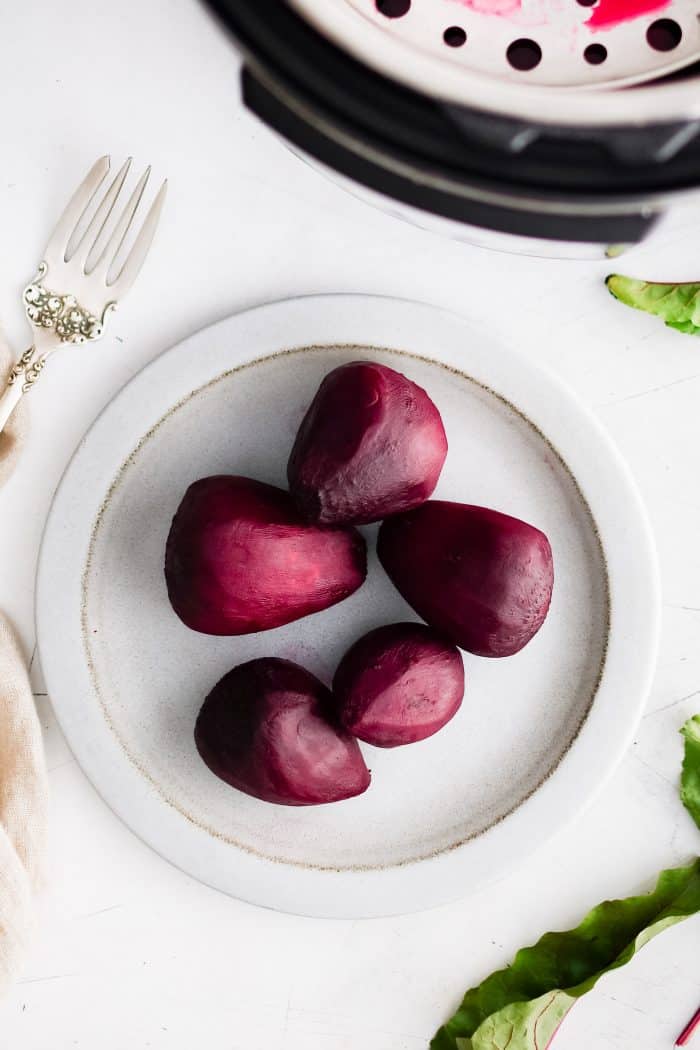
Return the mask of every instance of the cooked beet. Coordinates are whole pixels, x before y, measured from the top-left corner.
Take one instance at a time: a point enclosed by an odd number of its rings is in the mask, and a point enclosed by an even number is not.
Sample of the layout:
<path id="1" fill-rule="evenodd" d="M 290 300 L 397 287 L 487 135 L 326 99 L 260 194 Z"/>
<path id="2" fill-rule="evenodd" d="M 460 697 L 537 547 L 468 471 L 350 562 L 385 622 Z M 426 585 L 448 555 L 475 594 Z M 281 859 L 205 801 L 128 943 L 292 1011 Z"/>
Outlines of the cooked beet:
<path id="1" fill-rule="evenodd" d="M 238 666 L 223 677 L 204 701 L 195 726 L 195 740 L 198 751 L 210 770 L 231 786 L 262 800 L 283 805 L 298 806 L 335 802 L 358 795 L 367 790 L 371 779 L 356 739 L 331 723 L 332 699 L 329 690 L 308 671 L 289 661 L 273 658 L 262 658 Z"/>
<path id="2" fill-rule="evenodd" d="M 549 608 L 553 584 L 553 562 L 549 541 L 542 532 L 525 522 L 490 509 L 442 501 L 431 501 L 420 507 L 382 523 L 377 548 L 382 564 L 399 591 L 420 616 L 462 648 L 480 656 L 498 657 L 512 655 L 524 647 L 541 627 Z"/>
<path id="3" fill-rule="evenodd" d="M 215 635 L 239 635 L 271 629 L 326 608 L 346 598 L 361 586 L 366 576 L 366 550 L 363 538 L 354 530 L 345 528 L 319 529 L 303 522 L 286 491 L 248 478 L 236 476 L 213 476 L 197 481 L 189 487 L 174 518 L 166 545 L 165 574 L 171 604 L 182 621 L 193 630 Z"/>
<path id="4" fill-rule="evenodd" d="M 430 627 L 415 623 L 399 623 L 377 628 L 359 639 L 344 656 L 334 676 L 333 690 L 340 721 L 355 736 L 378 747 L 395 747 L 425 739 L 440 730 L 458 711 L 464 695 L 464 670 L 462 658 L 457 648 Z"/>
<path id="5" fill-rule="evenodd" d="M 301 425 L 287 466 L 291 494 L 306 520 L 326 524 L 369 523 L 416 506 L 428 499 L 437 484 L 447 453 L 447 441 L 440 414 L 424 390 L 393 369 L 372 362 L 354 362 L 332 370 L 323 381 Z"/>

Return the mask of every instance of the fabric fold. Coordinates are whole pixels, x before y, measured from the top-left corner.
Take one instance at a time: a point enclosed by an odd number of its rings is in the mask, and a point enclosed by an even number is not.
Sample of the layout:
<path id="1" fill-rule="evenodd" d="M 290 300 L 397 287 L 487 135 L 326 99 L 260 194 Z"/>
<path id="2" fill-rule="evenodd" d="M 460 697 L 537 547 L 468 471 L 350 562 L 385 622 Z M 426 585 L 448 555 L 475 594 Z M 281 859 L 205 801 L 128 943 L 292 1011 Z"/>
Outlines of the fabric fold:
<path id="1" fill-rule="evenodd" d="M 8 620 L 0 612 L 0 995 L 16 977 L 34 930 L 34 894 L 42 879 L 47 831 L 48 785 L 41 728 L 30 686 L 26 657 Z M 27 434 L 28 412 L 23 398 L 0 435 L 0 489 L 14 470 Z M 14 362 L 14 356 L 0 337 L 0 389 L 4 389 L 5 381 Z M 0 491 L 0 515 L 6 494 Z M 0 606 L 9 597 L 0 591 Z"/>
<path id="2" fill-rule="evenodd" d="M 47 829 L 48 786 L 41 729 L 30 686 L 25 659 L 15 634 L 5 617 L 0 614 L 0 993 L 17 974 L 33 931 L 33 896 L 42 879 Z"/>

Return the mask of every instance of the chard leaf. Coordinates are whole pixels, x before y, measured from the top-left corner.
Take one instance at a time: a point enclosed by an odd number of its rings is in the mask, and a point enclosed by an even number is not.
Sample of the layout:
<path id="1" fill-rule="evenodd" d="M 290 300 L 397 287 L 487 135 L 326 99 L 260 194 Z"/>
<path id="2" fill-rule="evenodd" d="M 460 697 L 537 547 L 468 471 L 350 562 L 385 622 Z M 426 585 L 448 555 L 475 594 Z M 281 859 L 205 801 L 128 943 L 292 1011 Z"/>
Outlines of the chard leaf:
<path id="1" fill-rule="evenodd" d="M 647 312 L 663 319 L 668 326 L 685 333 L 695 335 L 700 334 L 700 283 L 694 282 L 671 284 L 647 282 L 616 274 L 606 278 L 606 285 L 613 296 L 627 305 Z"/>
<path id="2" fill-rule="evenodd" d="M 490 975 L 482 984 L 468 991 L 455 1015 L 438 1031 L 431 1044 L 432 1050 L 547 1050 L 566 1015 L 578 999 L 592 989 L 602 976 L 624 965 L 655 936 L 700 910 L 700 857 L 688 867 L 662 871 L 652 894 L 605 902 L 594 908 L 574 931 L 546 934 L 533 946 L 519 950 L 511 966 Z M 700 715 L 696 715 L 684 724 L 685 752 L 681 777 L 681 799 L 700 829 Z"/>
<path id="3" fill-rule="evenodd" d="M 685 738 L 685 754 L 682 771 L 681 782 L 681 800 L 700 829 L 700 714 L 688 720 L 681 731 Z"/>
<path id="4" fill-rule="evenodd" d="M 468 991 L 457 1014 L 437 1033 L 430 1047 L 436 1050 L 545 1050 L 573 1004 L 594 986 L 603 975 L 625 964 L 653 937 L 700 910 L 700 859 L 688 867 L 663 871 L 652 894 L 604 902 L 592 910 L 577 928 L 569 932 L 545 934 L 537 944 L 519 951 L 510 967 L 491 975 L 478 987 Z"/>

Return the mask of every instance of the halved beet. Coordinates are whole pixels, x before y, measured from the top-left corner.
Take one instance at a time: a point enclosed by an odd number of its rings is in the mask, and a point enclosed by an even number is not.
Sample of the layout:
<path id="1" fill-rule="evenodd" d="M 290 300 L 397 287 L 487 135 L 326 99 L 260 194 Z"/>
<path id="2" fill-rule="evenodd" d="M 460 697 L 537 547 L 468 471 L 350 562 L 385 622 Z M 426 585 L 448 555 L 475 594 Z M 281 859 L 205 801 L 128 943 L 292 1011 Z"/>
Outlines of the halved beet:
<path id="1" fill-rule="evenodd" d="M 292 496 L 306 520 L 326 524 L 367 524 L 416 506 L 428 499 L 437 484 L 447 453 L 447 441 L 440 414 L 424 390 L 393 369 L 371 362 L 354 362 L 335 369 L 325 377 L 301 425 L 288 463 L 288 479 Z"/>
<path id="2" fill-rule="evenodd" d="M 420 616 L 462 648 L 480 656 L 500 657 L 514 654 L 524 647 L 541 627 L 549 608 L 553 585 L 553 563 L 550 542 L 540 530 L 520 520 L 487 508 L 432 500 L 421 507 L 384 522 L 379 532 L 378 553 L 382 564 L 399 591 Z"/>
<path id="3" fill-rule="evenodd" d="M 367 790 L 371 779 L 356 739 L 331 723 L 332 699 L 329 690 L 308 671 L 289 661 L 273 658 L 261 658 L 236 667 L 221 679 L 204 701 L 195 726 L 195 742 L 200 755 L 211 771 L 231 786 L 262 800 L 288 806 L 300 806 L 334 802 L 358 795 Z"/>
<path id="4" fill-rule="evenodd" d="M 166 548 L 165 573 L 171 606 L 186 625 L 195 630 L 214 635 L 239 635 L 275 628 L 340 602 L 360 587 L 366 577 L 366 550 L 364 540 L 356 531 L 344 528 L 322 529 L 310 526 L 301 519 L 288 494 L 280 489 L 245 477 L 220 475 L 201 479 L 189 487 L 172 522 Z"/>
<path id="5" fill-rule="evenodd" d="M 381 747 L 395 747 L 425 739 L 440 730 L 458 711 L 464 695 L 464 665 L 458 649 L 432 628 L 418 623 L 399 623 L 377 628 L 359 639 L 344 656 L 334 676 L 333 691 L 340 720 L 347 730 L 365 742 Z"/>

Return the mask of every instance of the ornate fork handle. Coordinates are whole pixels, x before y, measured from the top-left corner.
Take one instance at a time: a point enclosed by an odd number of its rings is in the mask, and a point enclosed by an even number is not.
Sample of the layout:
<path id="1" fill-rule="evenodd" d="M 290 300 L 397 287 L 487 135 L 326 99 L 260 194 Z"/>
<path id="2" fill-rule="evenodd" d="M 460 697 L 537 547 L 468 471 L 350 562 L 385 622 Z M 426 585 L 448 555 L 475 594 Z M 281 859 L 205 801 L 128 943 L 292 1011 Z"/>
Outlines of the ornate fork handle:
<path id="1" fill-rule="evenodd" d="M 37 358 L 35 345 L 24 352 L 9 374 L 6 390 L 0 397 L 0 433 L 4 427 L 22 396 L 29 392 L 40 376 L 51 353 L 62 345 L 83 343 L 99 339 L 103 335 L 106 315 L 116 307 L 116 303 L 111 302 L 106 305 L 101 318 L 95 317 L 79 305 L 75 297 L 69 294 L 60 294 L 44 287 L 41 282 L 47 271 L 46 265 L 42 262 L 35 280 L 24 289 L 23 300 L 29 323 L 51 339 L 53 344 Z"/>
<path id="2" fill-rule="evenodd" d="M 18 381 L 22 376 L 26 376 L 27 370 L 30 366 L 36 350 L 33 345 L 22 355 L 9 374 L 5 391 L 0 397 L 0 434 L 6 424 L 24 392 L 24 384 Z"/>
<path id="3" fill-rule="evenodd" d="M 21 357 L 11 370 L 7 382 L 8 387 L 12 387 L 22 375 L 26 375 L 35 353 L 35 347 L 31 346 Z"/>
<path id="4" fill-rule="evenodd" d="M 1 433 L 22 396 L 28 392 L 38 379 L 45 365 L 48 354 L 43 355 L 35 359 L 36 350 L 34 346 L 30 346 L 22 355 L 10 372 L 7 382 L 5 391 L 0 395 L 0 433 Z"/>
<path id="5" fill-rule="evenodd" d="M 80 306 L 74 295 L 63 294 L 47 289 L 41 281 L 48 273 L 46 263 L 42 262 L 34 281 L 25 288 L 23 295 L 25 311 L 30 324 L 37 328 L 52 331 L 58 343 L 78 344 L 99 339 L 103 335 L 105 318 L 109 312 L 115 308 L 116 303 L 110 301 L 105 307 L 101 318 L 97 318 Z"/>

